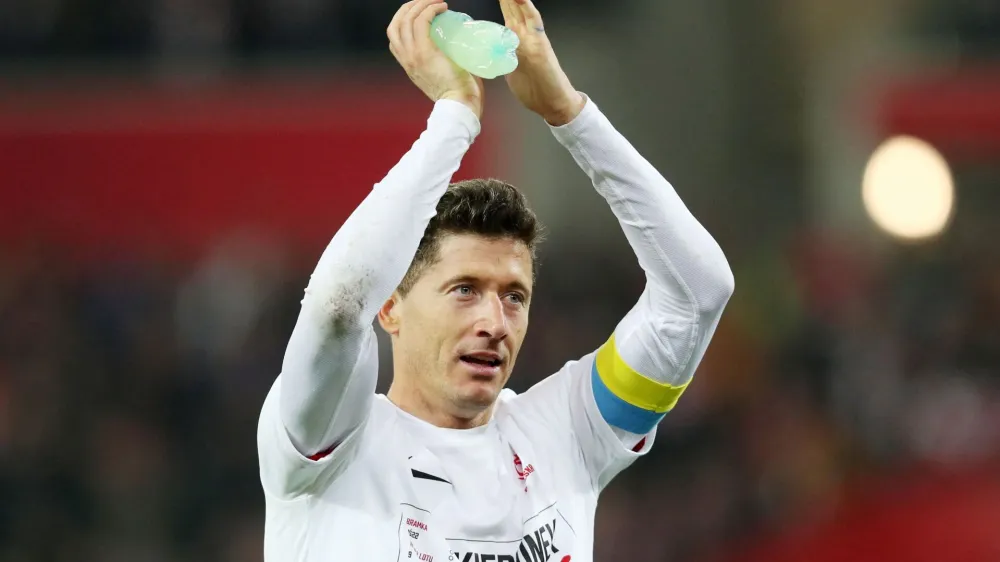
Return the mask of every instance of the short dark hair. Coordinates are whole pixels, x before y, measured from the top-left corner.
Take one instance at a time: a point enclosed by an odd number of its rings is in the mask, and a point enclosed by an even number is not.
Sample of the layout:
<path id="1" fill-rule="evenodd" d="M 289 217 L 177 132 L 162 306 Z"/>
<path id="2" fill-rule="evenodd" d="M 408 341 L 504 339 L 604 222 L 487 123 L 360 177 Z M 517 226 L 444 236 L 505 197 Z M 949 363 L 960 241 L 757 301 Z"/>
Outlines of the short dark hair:
<path id="1" fill-rule="evenodd" d="M 398 288 L 399 292 L 405 295 L 427 267 L 439 259 L 440 242 L 446 234 L 474 234 L 489 238 L 511 238 L 523 242 L 532 254 L 533 276 L 538 264 L 536 249 L 542 238 L 542 226 L 522 193 L 511 184 L 493 178 L 463 180 L 450 185 L 437 204 L 435 216 L 430 220 L 409 268 Z"/>

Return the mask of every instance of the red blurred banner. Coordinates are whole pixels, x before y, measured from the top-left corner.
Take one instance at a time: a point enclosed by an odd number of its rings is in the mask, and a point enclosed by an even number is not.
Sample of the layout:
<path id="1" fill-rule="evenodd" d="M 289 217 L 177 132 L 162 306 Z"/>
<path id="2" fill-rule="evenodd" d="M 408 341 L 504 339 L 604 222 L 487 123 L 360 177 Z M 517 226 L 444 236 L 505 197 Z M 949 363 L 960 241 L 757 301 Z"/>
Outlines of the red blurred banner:
<path id="1" fill-rule="evenodd" d="M 326 241 L 368 191 L 413 143 L 423 129 L 432 104 L 405 82 L 384 80 L 353 83 L 251 83 L 175 88 L 120 84 L 5 94 L 0 100 L 0 237 L 7 245 L 39 240 L 71 247 L 82 256 L 111 256 L 134 251 L 174 254 L 196 252 L 208 241 L 231 230 L 250 228 L 291 241 Z M 459 177 L 489 174 L 491 149 L 490 128 L 484 126 L 484 133 L 464 161 Z"/>
<path id="2" fill-rule="evenodd" d="M 882 132 L 887 135 L 905 134 L 918 137 L 938 146 L 971 158 L 995 160 L 1000 152 L 1000 66 L 986 66 L 922 75 L 891 84 L 883 92 L 878 109 L 878 120 Z"/>

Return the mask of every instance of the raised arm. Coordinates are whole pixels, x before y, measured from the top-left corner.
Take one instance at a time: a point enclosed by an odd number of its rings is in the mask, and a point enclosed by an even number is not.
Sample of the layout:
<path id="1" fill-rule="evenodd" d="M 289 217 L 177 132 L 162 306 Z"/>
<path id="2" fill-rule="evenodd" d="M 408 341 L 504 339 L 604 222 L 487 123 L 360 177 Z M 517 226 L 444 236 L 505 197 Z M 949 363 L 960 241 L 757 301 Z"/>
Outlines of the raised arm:
<path id="1" fill-rule="evenodd" d="M 507 25 L 513 27 L 521 39 L 518 70 L 507 78 L 512 91 L 525 106 L 543 117 L 614 211 L 646 275 L 647 284 L 637 304 L 619 324 L 610 339 L 597 352 L 591 369 L 592 393 L 601 417 L 614 428 L 621 441 L 630 447 L 640 445 L 644 437 L 673 406 L 689 382 L 708 345 L 735 283 L 720 246 L 690 213 L 667 180 L 611 125 L 595 104 L 573 88 L 559 64 L 544 31 L 542 19 L 530 0 L 500 0 Z"/>
<path id="2" fill-rule="evenodd" d="M 365 353 L 375 353 L 372 322 L 380 306 L 389 298 L 405 275 L 425 229 L 455 170 L 480 129 L 477 117 L 466 106 L 446 99 L 436 102 L 424 132 L 410 150 L 351 215 L 324 251 L 305 291 L 300 314 L 285 354 L 282 371 L 281 417 L 296 447 L 309 456 L 333 446 L 360 422 L 375 388 L 376 364 L 366 360 Z"/>
<path id="3" fill-rule="evenodd" d="M 733 276 L 721 248 L 685 206 L 671 185 L 611 124 L 591 100 L 579 114 L 567 125 L 551 128 L 557 139 L 565 146 L 613 210 L 647 278 L 645 289 L 635 306 L 618 325 L 611 337 L 597 352 L 593 374 L 594 395 L 602 415 L 609 424 L 640 436 L 649 432 L 678 399 L 692 377 L 706 349 L 734 287 Z"/>
<path id="4" fill-rule="evenodd" d="M 314 476 L 311 464 L 328 455 L 364 422 L 370 408 L 377 377 L 376 345 L 372 322 L 378 310 L 401 282 L 412 260 L 425 229 L 460 162 L 478 134 L 482 103 L 482 83 L 452 65 L 430 41 L 429 30 L 431 19 L 446 8 L 442 0 L 419 0 L 402 5 L 388 28 L 390 48 L 413 82 L 435 102 L 425 130 L 409 151 L 375 187 L 335 235 L 321 257 L 311 277 L 284 358 L 281 375 L 264 406 L 259 431 L 260 463 L 265 486 L 281 496 L 297 492 Z M 270 423 L 272 416 L 281 423 Z"/>

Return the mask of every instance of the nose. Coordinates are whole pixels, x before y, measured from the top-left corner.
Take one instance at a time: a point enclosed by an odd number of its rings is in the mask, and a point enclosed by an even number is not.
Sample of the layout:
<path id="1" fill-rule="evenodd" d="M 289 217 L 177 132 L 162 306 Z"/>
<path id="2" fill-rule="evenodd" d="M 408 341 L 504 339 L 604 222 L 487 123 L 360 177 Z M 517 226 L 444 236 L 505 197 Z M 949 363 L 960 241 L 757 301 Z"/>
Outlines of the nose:
<path id="1" fill-rule="evenodd" d="M 508 330 L 508 324 L 502 301 L 499 295 L 493 294 L 483 300 L 480 307 L 480 317 L 477 322 L 476 328 L 477 336 L 484 337 L 494 340 L 500 340 L 506 337 Z"/>

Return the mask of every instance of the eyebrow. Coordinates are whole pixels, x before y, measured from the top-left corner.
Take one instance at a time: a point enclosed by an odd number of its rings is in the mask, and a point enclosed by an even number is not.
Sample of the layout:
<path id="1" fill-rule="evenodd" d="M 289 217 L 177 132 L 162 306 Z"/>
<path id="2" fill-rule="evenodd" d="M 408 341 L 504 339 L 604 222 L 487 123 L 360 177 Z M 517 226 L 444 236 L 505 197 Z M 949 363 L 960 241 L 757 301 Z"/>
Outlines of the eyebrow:
<path id="1" fill-rule="evenodd" d="M 442 285 L 445 287 L 461 283 L 478 284 L 482 282 L 482 279 L 473 275 L 461 275 L 449 279 Z M 531 296 L 531 290 L 519 281 L 516 280 L 506 285 L 509 288 L 523 293 L 527 297 Z"/>

